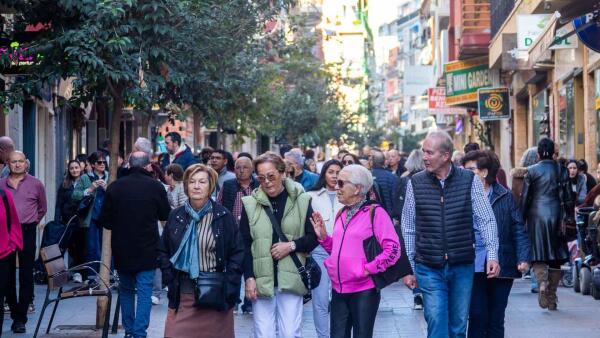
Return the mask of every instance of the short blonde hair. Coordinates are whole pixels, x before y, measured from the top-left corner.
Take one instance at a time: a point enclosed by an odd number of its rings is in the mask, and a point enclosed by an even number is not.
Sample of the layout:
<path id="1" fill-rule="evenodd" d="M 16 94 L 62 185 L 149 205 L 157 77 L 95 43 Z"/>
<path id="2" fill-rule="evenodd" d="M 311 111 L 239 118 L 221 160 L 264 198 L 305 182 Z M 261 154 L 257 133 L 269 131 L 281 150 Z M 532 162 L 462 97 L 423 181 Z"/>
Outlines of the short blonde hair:
<path id="1" fill-rule="evenodd" d="M 183 185 L 186 196 L 188 196 L 188 184 L 191 177 L 198 173 L 203 172 L 207 173 L 209 181 L 209 197 L 215 191 L 218 177 L 218 175 L 214 169 L 203 164 L 195 164 L 188 167 L 185 171 L 183 177 Z"/>

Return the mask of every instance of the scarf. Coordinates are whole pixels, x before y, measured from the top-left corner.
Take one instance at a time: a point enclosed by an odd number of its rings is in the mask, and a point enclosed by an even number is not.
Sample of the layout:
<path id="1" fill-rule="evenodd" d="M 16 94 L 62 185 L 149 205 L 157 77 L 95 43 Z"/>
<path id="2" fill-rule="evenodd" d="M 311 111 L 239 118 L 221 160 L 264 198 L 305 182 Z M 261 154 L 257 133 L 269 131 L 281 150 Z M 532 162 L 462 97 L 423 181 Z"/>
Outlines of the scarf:
<path id="1" fill-rule="evenodd" d="M 191 216 L 191 220 L 176 253 L 171 257 L 170 261 L 175 269 L 179 270 L 188 274 L 192 280 L 198 278 L 199 274 L 199 248 L 197 226 L 204 216 L 212 212 L 212 204 L 209 199 L 200 210 L 196 211 L 190 205 L 189 200 L 185 204 L 185 211 Z"/>
<path id="2" fill-rule="evenodd" d="M 348 210 L 346 216 L 346 222 L 349 223 L 349 222 L 352 218 L 360 209 L 366 202 L 367 201 L 364 197 L 361 201 L 353 205 L 348 207 Z"/>

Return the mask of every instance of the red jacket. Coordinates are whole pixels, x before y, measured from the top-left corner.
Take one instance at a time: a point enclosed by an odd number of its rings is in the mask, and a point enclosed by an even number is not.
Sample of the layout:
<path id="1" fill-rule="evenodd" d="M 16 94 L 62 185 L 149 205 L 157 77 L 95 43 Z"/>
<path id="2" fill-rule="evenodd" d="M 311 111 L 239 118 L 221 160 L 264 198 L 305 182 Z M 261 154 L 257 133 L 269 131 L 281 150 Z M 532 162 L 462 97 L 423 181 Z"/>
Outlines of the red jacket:
<path id="1" fill-rule="evenodd" d="M 365 269 L 371 274 L 383 272 L 389 267 L 395 264 L 399 258 L 400 248 L 399 239 L 391 219 L 385 210 L 380 206 L 376 207 L 374 217 L 374 229 L 375 235 L 383 250 L 373 261 L 367 262 L 363 246 L 364 240 L 370 238 L 373 234 L 372 225 L 370 219 L 370 205 L 364 205 L 352 218 L 347 225 L 345 220 L 347 211 L 343 211 L 335 223 L 332 236 L 328 236 L 320 243 L 330 255 L 324 262 L 334 290 L 339 293 L 352 293 L 366 290 L 376 287 L 371 277 L 365 275 Z"/>
<path id="2" fill-rule="evenodd" d="M 0 260 L 17 250 L 22 250 L 23 246 L 22 231 L 19 219 L 12 197 L 9 191 L 5 190 L 10 210 L 11 225 L 10 234 L 8 233 L 7 220 L 7 210 L 5 210 L 4 203 L 0 197 Z"/>

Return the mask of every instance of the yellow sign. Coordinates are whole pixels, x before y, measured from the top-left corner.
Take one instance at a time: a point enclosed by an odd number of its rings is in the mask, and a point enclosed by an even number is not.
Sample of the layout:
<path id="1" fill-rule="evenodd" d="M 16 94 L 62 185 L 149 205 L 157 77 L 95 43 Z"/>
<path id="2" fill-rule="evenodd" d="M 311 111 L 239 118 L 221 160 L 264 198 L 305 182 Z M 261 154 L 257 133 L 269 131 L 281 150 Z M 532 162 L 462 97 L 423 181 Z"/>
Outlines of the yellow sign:
<path id="1" fill-rule="evenodd" d="M 600 110 L 600 97 L 599 97 L 595 99 L 595 108 L 598 110 Z"/>

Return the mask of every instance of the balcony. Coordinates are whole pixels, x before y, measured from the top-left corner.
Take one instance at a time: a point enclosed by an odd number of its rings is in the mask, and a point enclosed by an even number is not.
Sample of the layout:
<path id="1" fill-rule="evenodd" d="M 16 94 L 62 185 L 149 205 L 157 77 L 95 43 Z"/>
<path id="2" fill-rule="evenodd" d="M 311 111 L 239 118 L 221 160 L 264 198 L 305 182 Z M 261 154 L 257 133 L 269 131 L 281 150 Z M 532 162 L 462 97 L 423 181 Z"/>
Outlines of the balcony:
<path id="1" fill-rule="evenodd" d="M 509 16 L 513 9 L 515 5 L 516 0 L 491 0 L 491 36 L 494 37 Z"/>
<path id="2" fill-rule="evenodd" d="M 456 7 L 456 17 L 459 21 L 456 28 L 459 33 L 457 37 L 459 41 L 458 48 L 458 59 L 465 59 L 483 55 L 487 55 L 491 34 L 490 0 L 460 0 L 455 2 Z"/>

